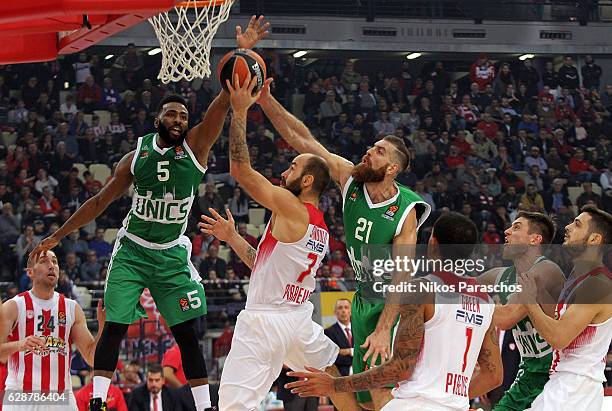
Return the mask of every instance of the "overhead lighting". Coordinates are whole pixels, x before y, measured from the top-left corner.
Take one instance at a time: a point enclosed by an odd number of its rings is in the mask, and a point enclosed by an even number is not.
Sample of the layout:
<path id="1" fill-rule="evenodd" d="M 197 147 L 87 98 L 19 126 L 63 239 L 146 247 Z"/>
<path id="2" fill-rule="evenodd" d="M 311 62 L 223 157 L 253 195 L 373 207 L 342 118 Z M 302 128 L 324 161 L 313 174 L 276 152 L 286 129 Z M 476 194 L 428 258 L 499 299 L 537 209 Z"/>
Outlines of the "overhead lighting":
<path id="1" fill-rule="evenodd" d="M 418 58 L 422 55 L 422 53 L 416 52 L 415 52 L 407 55 L 406 57 L 408 60 L 412 60 Z"/>
<path id="2" fill-rule="evenodd" d="M 293 55 L 294 58 L 299 58 L 305 56 L 308 52 L 304 50 L 300 50 L 296 52 Z"/>
<path id="3" fill-rule="evenodd" d="M 533 54 L 524 54 L 519 57 L 519 60 L 522 61 L 533 58 L 536 56 Z"/>
<path id="4" fill-rule="evenodd" d="M 110 54 L 106 56 L 105 59 L 106 60 L 108 60 L 114 57 L 114 54 Z"/>
<path id="5" fill-rule="evenodd" d="M 162 51 L 161 48 L 157 47 L 159 48 L 154 48 L 148 51 L 148 55 L 151 56 L 153 56 L 160 53 Z"/>

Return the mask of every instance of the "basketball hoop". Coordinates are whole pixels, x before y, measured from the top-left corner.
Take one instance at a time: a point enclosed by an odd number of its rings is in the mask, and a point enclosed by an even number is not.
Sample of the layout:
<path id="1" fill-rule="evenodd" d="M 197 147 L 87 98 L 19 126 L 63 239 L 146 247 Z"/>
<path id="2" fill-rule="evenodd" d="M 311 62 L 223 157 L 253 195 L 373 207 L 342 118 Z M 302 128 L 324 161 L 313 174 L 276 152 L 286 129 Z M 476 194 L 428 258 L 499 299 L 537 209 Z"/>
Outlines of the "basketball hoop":
<path id="1" fill-rule="evenodd" d="M 210 76 L 211 72 L 209 58 L 212 40 L 220 25 L 228 19 L 234 0 L 214 0 L 204 1 L 189 0 L 178 3 L 170 10 L 149 18 L 160 44 L 162 59 L 161 69 L 158 78 L 165 84 L 182 80 L 182 79 L 191 80 Z"/>

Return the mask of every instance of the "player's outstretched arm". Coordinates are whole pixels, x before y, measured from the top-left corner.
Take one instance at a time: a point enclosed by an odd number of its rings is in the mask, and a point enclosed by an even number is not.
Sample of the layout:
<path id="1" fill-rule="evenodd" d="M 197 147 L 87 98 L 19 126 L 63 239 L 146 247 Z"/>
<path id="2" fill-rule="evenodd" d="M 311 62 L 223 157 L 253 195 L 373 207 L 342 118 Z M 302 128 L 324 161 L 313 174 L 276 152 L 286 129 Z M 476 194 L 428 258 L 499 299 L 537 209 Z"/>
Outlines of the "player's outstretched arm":
<path id="1" fill-rule="evenodd" d="M 229 95 L 226 91 L 222 90 L 213 101 L 207 110 L 203 120 L 189 131 L 187 137 L 187 142 L 202 166 L 206 167 L 208 162 L 208 156 L 211 148 L 218 138 L 221 132 L 230 106 L 229 99 Z M 246 31 L 243 33 L 240 26 L 236 26 L 236 41 L 239 48 L 252 48 L 262 39 L 268 34 L 269 23 L 264 23 L 264 16 L 260 16 L 257 20 L 256 16 L 252 16 L 250 20 Z"/>
<path id="2" fill-rule="evenodd" d="M 94 356 L 97 343 L 102 333 L 104 327 L 106 316 L 104 309 L 102 307 L 102 301 L 99 299 L 97 308 L 98 332 L 96 338 L 93 337 L 87 326 L 86 318 L 82 309 L 79 305 L 76 305 L 75 310 L 75 321 L 71 329 L 71 337 L 86 363 L 93 367 Z"/>
<path id="3" fill-rule="evenodd" d="M 55 233 L 41 241 L 30 254 L 40 256 L 56 246 L 64 237 L 73 231 L 87 224 L 99 216 L 108 206 L 112 202 L 123 194 L 129 188 L 133 181 L 130 166 L 136 151 L 132 151 L 124 156 L 118 164 L 112 177 L 109 181 L 100 191 L 100 192 L 88 200 L 80 207 L 75 212 Z"/>
<path id="4" fill-rule="evenodd" d="M 483 396 L 503 383 L 503 365 L 499 346 L 499 342 L 495 325 L 492 322 L 486 333 L 478 358 L 479 370 L 475 371 L 469 386 L 469 399 L 473 398 Z"/>
<path id="5" fill-rule="evenodd" d="M 228 80 L 228 88 L 231 94 L 232 118 L 230 129 L 229 147 L 230 153 L 230 174 L 245 190 L 254 200 L 266 208 L 280 215 L 294 217 L 306 215 L 307 211 L 303 204 L 289 191 L 281 187 L 275 186 L 261 174 L 252 168 L 246 138 L 247 109 L 259 98 L 259 93 L 253 97 L 252 93 L 257 80 L 249 75 L 241 86 L 237 75 L 234 81 L 235 88 Z"/>
<path id="6" fill-rule="evenodd" d="M 400 309 L 400 293 L 393 293 L 387 300 L 378 321 L 376 328 L 366 339 L 362 347 L 368 349 L 364 356 L 364 362 L 372 355 L 372 360 L 371 364 L 376 364 L 379 356 L 383 361 L 391 357 L 391 330 L 395 323 Z M 413 259 L 415 258 L 415 249 L 417 238 L 417 219 L 416 210 L 413 208 L 409 213 L 405 221 L 399 234 L 393 239 L 393 252 L 394 256 L 407 257 Z M 393 284 L 410 281 L 416 273 L 395 272 L 392 280 Z"/>
<path id="7" fill-rule="evenodd" d="M 424 304 L 406 304 L 401 306 L 401 317 L 395 341 L 394 354 L 391 360 L 379 366 L 371 368 L 365 372 L 344 377 L 333 377 L 326 373 L 307 367 L 310 372 L 289 372 L 289 376 L 300 378 L 300 380 L 286 385 L 287 388 L 291 388 L 293 393 L 298 394 L 302 397 L 311 396 L 327 396 L 340 392 L 351 392 L 366 391 L 402 381 L 407 379 L 412 375 L 418 359 L 424 335 Z"/>
<path id="8" fill-rule="evenodd" d="M 40 337 L 34 336 L 29 336 L 24 339 L 0 344 L 0 362 L 6 362 L 11 355 L 17 352 L 40 350 L 44 350 L 46 346 L 44 342 Z M 18 308 L 15 302 L 10 300 L 3 305 L 2 314 L 2 328 L 0 331 L 0 335 L 5 340 L 10 333 L 18 319 Z"/>
<path id="9" fill-rule="evenodd" d="M 354 164 L 342 157 L 330 152 L 320 143 L 315 139 L 305 124 L 287 111 L 270 93 L 270 84 L 273 79 L 267 79 L 262 90 L 262 94 L 258 102 L 266 115 L 270 120 L 274 127 L 287 142 L 296 150 L 300 153 L 309 153 L 318 155 L 325 159 L 329 165 L 332 179 L 338 183 L 342 189 L 343 189 L 353 169 Z"/>
<path id="10" fill-rule="evenodd" d="M 248 267 L 252 270 L 254 265 L 256 256 L 256 250 L 242 237 L 238 234 L 235 228 L 235 223 L 232 215 L 229 209 L 226 208 L 227 220 L 222 217 L 216 210 L 209 208 L 212 218 L 205 215 L 200 216 L 203 221 L 198 224 L 201 231 L 214 236 L 221 241 L 225 241 Z"/>

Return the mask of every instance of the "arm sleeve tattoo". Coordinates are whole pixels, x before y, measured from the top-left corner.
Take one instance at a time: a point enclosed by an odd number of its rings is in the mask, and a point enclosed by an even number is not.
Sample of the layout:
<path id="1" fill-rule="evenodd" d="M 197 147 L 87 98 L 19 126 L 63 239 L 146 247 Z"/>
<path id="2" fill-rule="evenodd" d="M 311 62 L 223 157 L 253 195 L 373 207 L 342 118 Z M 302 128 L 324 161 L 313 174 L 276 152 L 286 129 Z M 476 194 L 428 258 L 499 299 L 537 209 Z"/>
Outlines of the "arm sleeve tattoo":
<path id="1" fill-rule="evenodd" d="M 394 383 L 407 379 L 413 372 L 419 355 L 424 334 L 424 304 L 407 304 L 400 307 L 401 318 L 395 340 L 393 356 L 388 362 L 380 366 L 372 368 L 365 372 L 347 377 L 342 377 L 335 380 L 334 387 L 337 392 L 351 392 L 364 391 Z"/>
<path id="2" fill-rule="evenodd" d="M 246 141 L 246 123 L 245 118 L 238 116 L 234 113 L 232 117 L 229 136 L 230 135 L 229 141 L 230 149 L 230 160 L 234 162 L 244 163 L 242 162 L 250 163 L 250 160 L 248 148 Z"/>

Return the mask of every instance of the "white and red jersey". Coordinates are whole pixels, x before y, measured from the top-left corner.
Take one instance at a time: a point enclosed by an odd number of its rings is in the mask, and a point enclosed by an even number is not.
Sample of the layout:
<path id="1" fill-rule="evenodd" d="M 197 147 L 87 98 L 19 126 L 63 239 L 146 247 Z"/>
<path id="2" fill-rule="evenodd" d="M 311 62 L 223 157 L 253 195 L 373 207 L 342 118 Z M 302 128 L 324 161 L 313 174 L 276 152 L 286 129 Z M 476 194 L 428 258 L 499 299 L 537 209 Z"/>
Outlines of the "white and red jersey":
<path id="1" fill-rule="evenodd" d="M 9 341 L 17 341 L 33 335 L 45 338 L 47 349 L 43 352 L 16 352 L 9 357 L 8 364 L 8 376 L 6 382 L 6 389 L 27 392 L 37 391 L 48 392 L 61 392 L 72 389 L 70 370 L 71 347 L 70 338 L 71 328 L 75 321 L 75 312 L 76 302 L 56 292 L 50 300 L 43 300 L 35 297 L 31 291 L 26 291 L 16 296 L 12 299 L 18 307 L 18 314 L 16 323 L 9 337 Z"/>
<path id="2" fill-rule="evenodd" d="M 596 324 L 589 324 L 568 346 L 560 350 L 554 349 L 551 367 L 551 373 L 558 372 L 567 372 L 588 377 L 603 383 L 606 379 L 604 374 L 607 354 L 612 340 L 612 316 L 602 323 Z M 555 312 L 557 319 L 561 318 L 569 307 L 571 298 L 582 283 L 591 276 L 604 275 L 612 280 L 612 273 L 605 267 L 598 267 L 588 273 L 578 277 L 566 284 L 560 295 Z"/>
<path id="3" fill-rule="evenodd" d="M 282 243 L 272 236 L 271 220 L 267 224 L 265 232 L 258 246 L 256 258 L 250 279 L 246 305 L 246 309 L 277 309 L 281 307 L 296 307 L 308 302 L 309 298 L 315 287 L 315 276 L 320 264 L 327 252 L 328 248 L 329 232 L 324 220 L 323 212 L 311 204 L 305 203 L 309 217 L 309 223 L 305 235 L 298 241 L 291 243 Z"/>
<path id="4" fill-rule="evenodd" d="M 425 323 L 423 344 L 413 373 L 409 379 L 401 382 L 393 390 L 393 397 L 401 399 L 419 398 L 434 404 L 453 409 L 469 409 L 468 391 L 470 382 L 486 333 L 490 326 L 494 311 L 494 303 L 486 293 L 446 292 L 444 293 L 435 293 L 435 309 L 433 317 Z M 437 272 L 424 278 L 439 285 L 455 285 L 455 290 L 459 290 L 459 282 L 476 285 L 476 281 L 470 278 L 460 277 L 448 272 Z"/>

